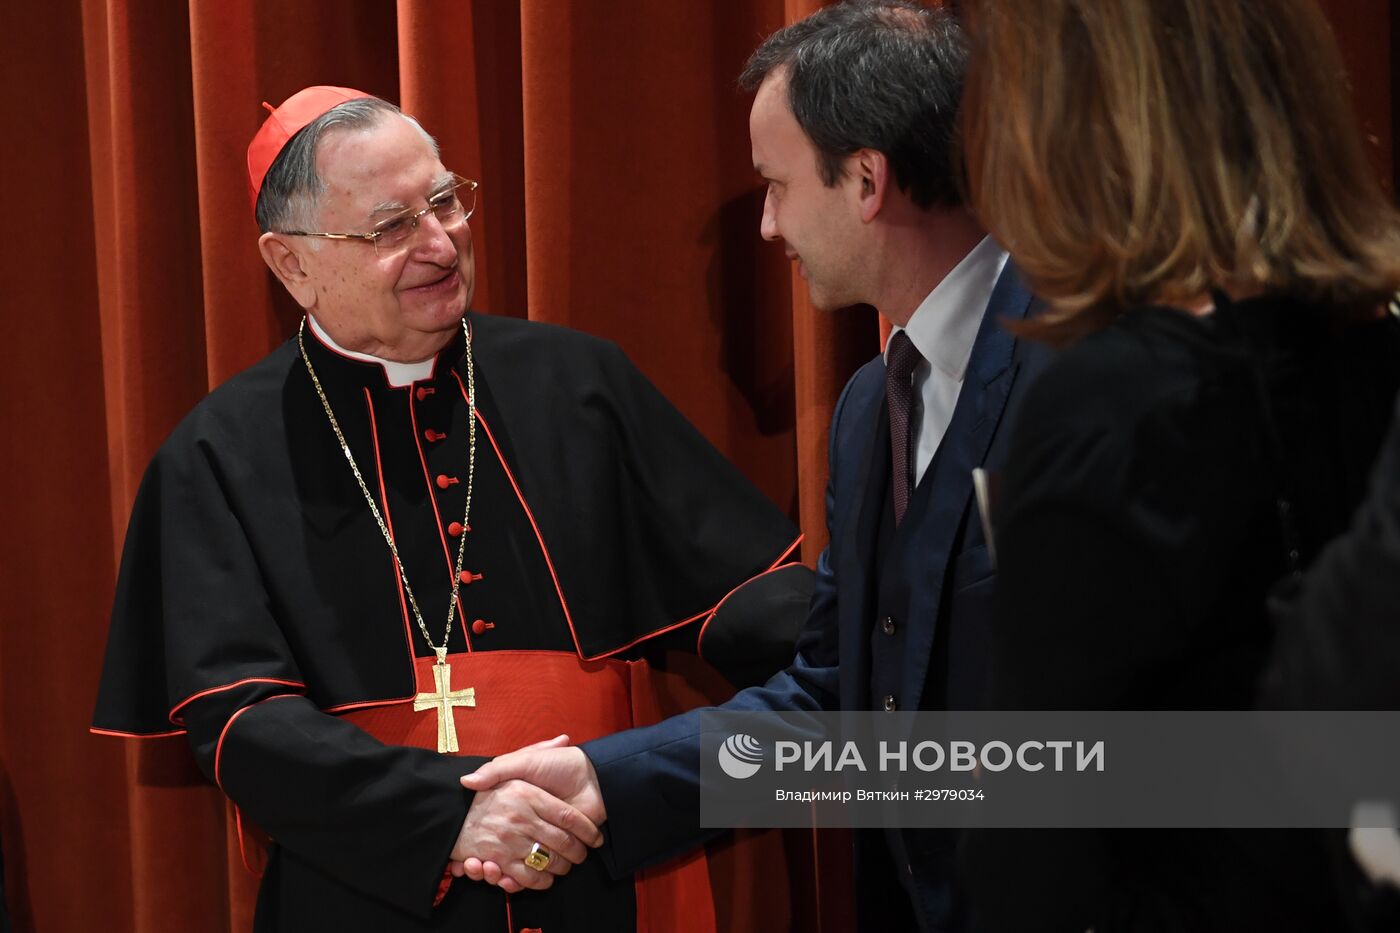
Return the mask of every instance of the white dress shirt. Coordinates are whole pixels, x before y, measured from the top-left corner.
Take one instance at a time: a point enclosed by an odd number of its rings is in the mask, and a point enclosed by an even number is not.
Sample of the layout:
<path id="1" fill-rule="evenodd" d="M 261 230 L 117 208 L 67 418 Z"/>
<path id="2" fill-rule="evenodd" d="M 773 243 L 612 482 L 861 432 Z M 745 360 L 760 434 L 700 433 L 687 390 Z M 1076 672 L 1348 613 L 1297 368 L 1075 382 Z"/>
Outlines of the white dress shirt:
<path id="1" fill-rule="evenodd" d="M 404 363 L 382 359 L 371 355 L 348 350 L 339 346 L 324 330 L 312 315 L 307 315 L 308 323 L 315 336 L 328 347 L 341 355 L 367 363 L 377 363 L 383 368 L 388 385 L 395 388 L 407 386 L 416 381 L 431 379 L 437 355 L 421 361 Z"/>
<path id="2" fill-rule="evenodd" d="M 924 360 L 916 366 L 913 376 L 913 399 L 917 407 L 910 417 L 910 444 L 915 453 L 915 483 L 920 482 L 951 421 L 978 329 L 997 281 L 1009 255 L 988 235 L 949 272 L 922 302 L 904 327 L 894 326 L 891 333 L 904 330 Z"/>

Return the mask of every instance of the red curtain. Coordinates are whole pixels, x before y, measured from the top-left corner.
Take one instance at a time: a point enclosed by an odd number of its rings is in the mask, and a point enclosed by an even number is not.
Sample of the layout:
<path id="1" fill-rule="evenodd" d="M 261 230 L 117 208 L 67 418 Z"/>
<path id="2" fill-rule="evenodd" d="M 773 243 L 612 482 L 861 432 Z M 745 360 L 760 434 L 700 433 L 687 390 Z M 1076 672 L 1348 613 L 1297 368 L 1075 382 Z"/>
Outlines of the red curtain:
<path id="1" fill-rule="evenodd" d="M 445 164 L 483 183 L 476 233 L 479 309 L 565 324 L 615 339 L 699 428 L 804 527 L 808 562 L 824 544 L 825 437 L 830 410 L 846 377 L 880 345 L 871 313 L 816 314 L 779 250 L 756 236 L 762 194 L 749 165 L 746 98 L 734 85 L 744 58 L 766 33 L 819 7 L 819 0 L 678 3 L 661 0 L 347 0 L 190 0 L 189 4 L 84 0 L 0 5 L 6 145 L 0 149 L 6 216 L 0 258 L 9 351 L 1 374 L 7 496 L 0 550 L 6 593 L 0 637 L 0 831 L 8 902 L 18 930 L 199 931 L 248 928 L 253 880 L 242 868 L 220 796 L 197 775 L 180 740 L 126 742 L 87 734 L 120 545 L 135 487 L 155 447 L 208 389 L 259 358 L 291 332 L 297 313 L 258 258 L 244 169 L 244 147 L 272 103 L 309 84 L 352 85 L 400 102 L 441 139 Z M 1391 11 L 1384 0 L 1333 0 L 1380 170 L 1390 174 Z M 843 930 L 849 910 L 847 857 L 839 836 L 816 860 L 810 847 L 791 845 L 794 928 Z"/>

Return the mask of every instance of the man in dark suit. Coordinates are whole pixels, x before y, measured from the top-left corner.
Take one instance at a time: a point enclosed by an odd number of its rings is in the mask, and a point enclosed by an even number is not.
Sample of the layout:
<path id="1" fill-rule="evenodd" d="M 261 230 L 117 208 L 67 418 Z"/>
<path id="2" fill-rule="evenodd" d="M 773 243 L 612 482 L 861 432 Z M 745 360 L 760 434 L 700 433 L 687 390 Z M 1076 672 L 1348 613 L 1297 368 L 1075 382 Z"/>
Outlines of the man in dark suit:
<path id="1" fill-rule="evenodd" d="M 997 467 L 1006 443 L 1008 412 L 1033 375 L 1035 351 L 1006 334 L 1000 324 L 1025 317 L 1032 300 L 1001 248 L 986 235 L 962 203 L 952 147 L 967 50 L 953 15 L 906 2 L 839 3 L 773 34 L 751 57 L 740 83 L 757 93 L 749 119 L 754 163 L 768 187 L 761 225 L 763 238 L 783 243 L 820 309 L 871 304 L 895 326 L 885 353 L 856 372 L 837 403 L 831 430 L 827 510 L 831 544 L 821 556 L 810 614 L 791 666 L 763 686 L 741 692 L 723 707 L 728 710 L 953 709 L 978 706 L 985 669 L 994 570 L 973 504 L 972 469 Z M 606 820 L 609 842 L 601 853 L 614 872 L 627 873 L 697 845 L 714 833 L 697 827 L 699 772 L 697 716 L 688 713 L 650 728 L 621 733 L 575 748 L 514 753 L 463 779 L 473 789 L 512 777 L 533 781 Z M 857 908 L 863 929 L 958 930 L 966 923 L 952 885 L 954 832 L 894 829 L 861 831 L 857 839 Z M 490 880 L 497 867 L 467 860 L 465 872 Z"/>

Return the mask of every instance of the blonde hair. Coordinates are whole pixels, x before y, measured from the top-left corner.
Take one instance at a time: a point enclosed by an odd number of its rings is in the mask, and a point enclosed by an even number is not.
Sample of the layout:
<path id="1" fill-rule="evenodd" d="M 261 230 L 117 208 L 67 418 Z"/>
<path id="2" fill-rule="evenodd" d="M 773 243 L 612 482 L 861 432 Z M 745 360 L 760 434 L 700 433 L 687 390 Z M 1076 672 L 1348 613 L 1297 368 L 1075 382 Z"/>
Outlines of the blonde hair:
<path id="1" fill-rule="evenodd" d="M 1340 59 L 1328 22 L 1311 0 L 973 0 L 973 56 L 964 113 L 967 169 L 973 204 L 982 219 L 1013 255 L 1032 287 L 1053 307 L 1031 330 L 1062 342 L 1107 325 L 1123 310 L 1145 303 L 1184 303 L 1220 286 L 1248 292 L 1287 292 L 1346 311 L 1372 311 L 1400 288 L 1400 218 L 1382 193 L 1360 139 Z"/>

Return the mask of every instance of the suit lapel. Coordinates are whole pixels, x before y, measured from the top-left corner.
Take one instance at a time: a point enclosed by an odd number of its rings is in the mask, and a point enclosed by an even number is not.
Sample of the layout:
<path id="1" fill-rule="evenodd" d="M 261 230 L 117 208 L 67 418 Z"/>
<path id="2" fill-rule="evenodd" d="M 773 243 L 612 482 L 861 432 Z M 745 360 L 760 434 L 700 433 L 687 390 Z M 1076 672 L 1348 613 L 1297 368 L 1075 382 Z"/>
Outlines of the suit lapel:
<path id="1" fill-rule="evenodd" d="M 846 414 L 853 426 L 840 452 L 848 469 L 854 470 L 853 481 L 844 495 L 838 498 L 838 516 L 832 530 L 831 546 L 842 597 L 838 607 L 842 670 L 849 673 L 841 679 L 843 708 L 862 709 L 868 703 L 870 662 L 868 630 L 872 617 L 879 514 L 890 468 L 889 431 L 884 402 L 882 361 L 876 361 L 880 372 L 870 374 L 871 383 L 856 407 Z"/>
<path id="2" fill-rule="evenodd" d="M 983 463 L 1003 414 L 1017 368 L 1013 358 L 1016 340 L 1001 328 L 1002 321 L 1024 319 L 1032 298 L 1009 261 L 994 289 L 978 331 L 951 422 L 919 489 L 921 512 L 912 523 L 906 516 L 907 536 L 894 551 L 911 586 L 910 620 L 923 620 L 910 625 L 900 706 L 904 709 L 918 709 L 934 643 L 944 582 L 972 496 L 972 470 Z"/>

